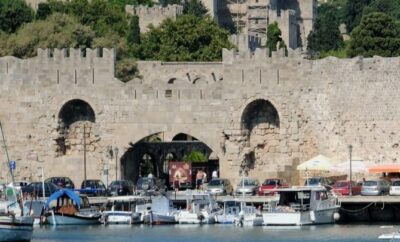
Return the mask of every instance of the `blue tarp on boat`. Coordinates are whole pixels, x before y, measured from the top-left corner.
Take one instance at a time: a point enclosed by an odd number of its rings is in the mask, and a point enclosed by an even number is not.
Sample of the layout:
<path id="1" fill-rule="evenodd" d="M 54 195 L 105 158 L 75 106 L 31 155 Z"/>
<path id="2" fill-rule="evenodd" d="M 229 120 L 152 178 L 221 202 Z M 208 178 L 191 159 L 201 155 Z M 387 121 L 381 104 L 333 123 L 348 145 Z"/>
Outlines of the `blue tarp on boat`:
<path id="1" fill-rule="evenodd" d="M 65 196 L 69 197 L 72 201 L 76 203 L 77 206 L 80 206 L 80 199 L 79 195 L 74 192 L 73 190 L 66 189 L 62 189 L 52 194 L 48 199 L 46 205 L 48 207 L 52 201 L 56 200 L 60 197 Z"/>

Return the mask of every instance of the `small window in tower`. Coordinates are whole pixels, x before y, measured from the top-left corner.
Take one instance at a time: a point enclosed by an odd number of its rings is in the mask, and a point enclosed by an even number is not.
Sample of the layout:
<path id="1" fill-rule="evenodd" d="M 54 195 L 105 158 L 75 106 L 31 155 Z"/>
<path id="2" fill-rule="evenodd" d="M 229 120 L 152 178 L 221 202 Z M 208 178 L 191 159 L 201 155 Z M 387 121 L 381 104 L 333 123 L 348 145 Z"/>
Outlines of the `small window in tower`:
<path id="1" fill-rule="evenodd" d="M 167 98 L 171 98 L 172 96 L 172 90 L 166 90 L 165 93 L 165 97 Z"/>

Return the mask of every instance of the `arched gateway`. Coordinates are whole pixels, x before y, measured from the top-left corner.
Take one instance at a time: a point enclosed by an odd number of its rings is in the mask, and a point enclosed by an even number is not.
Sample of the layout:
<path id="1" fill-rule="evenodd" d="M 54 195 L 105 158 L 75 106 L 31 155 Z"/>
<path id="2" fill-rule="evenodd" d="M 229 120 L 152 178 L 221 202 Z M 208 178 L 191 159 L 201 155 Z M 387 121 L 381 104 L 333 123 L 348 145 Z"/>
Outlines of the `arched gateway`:
<path id="1" fill-rule="evenodd" d="M 156 138 L 158 134 L 149 136 L 132 145 L 131 143 L 130 147 L 121 158 L 121 162 L 123 174 L 123 178 L 131 180 L 136 183 L 137 179 L 141 176 L 146 176 L 150 173 L 155 176 L 164 179 L 169 185 L 169 173 L 170 173 L 168 164 L 171 162 L 187 162 L 191 163 L 191 174 L 194 178 L 196 171 L 200 169 L 205 171 L 210 179 L 212 171 L 218 169 L 219 165 L 219 159 L 215 155 L 211 156 L 212 150 L 204 143 L 190 135 L 181 133 L 175 136 L 178 140 L 166 141 Z M 188 157 L 194 153 L 200 154 L 205 159 L 202 161 L 196 161 L 190 162 Z"/>

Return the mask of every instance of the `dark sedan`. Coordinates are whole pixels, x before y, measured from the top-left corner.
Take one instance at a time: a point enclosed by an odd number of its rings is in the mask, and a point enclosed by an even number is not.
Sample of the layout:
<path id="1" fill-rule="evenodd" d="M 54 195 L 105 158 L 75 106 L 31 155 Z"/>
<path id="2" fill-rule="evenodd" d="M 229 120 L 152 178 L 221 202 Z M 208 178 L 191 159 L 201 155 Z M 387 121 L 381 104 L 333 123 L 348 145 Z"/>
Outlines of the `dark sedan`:
<path id="1" fill-rule="evenodd" d="M 33 182 L 28 185 L 21 188 L 22 193 L 25 194 L 35 197 L 42 197 L 43 195 L 43 186 L 42 182 Z M 50 182 L 44 182 L 45 192 L 45 197 L 48 197 L 53 193 L 59 190 L 61 188 Z"/>
<path id="2" fill-rule="evenodd" d="M 108 190 L 110 195 L 113 196 L 127 195 L 131 195 L 133 194 L 134 186 L 132 182 L 128 180 L 115 180 L 117 181 L 113 181 L 109 186 Z"/>
<path id="3" fill-rule="evenodd" d="M 93 179 L 91 180 L 87 180 L 82 182 L 81 187 L 81 189 L 75 189 L 81 194 L 85 194 L 88 196 L 107 196 L 108 194 L 107 190 L 104 184 L 101 180 Z"/>

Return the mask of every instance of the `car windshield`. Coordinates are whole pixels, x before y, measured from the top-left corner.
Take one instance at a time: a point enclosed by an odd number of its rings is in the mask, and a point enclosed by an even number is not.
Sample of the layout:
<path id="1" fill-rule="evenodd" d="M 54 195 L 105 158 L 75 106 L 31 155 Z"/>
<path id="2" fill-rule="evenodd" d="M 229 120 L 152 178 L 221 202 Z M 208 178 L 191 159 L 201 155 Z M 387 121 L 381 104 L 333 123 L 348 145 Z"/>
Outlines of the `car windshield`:
<path id="1" fill-rule="evenodd" d="M 114 181 L 109 185 L 112 186 L 117 186 L 122 185 L 122 181 Z"/>
<path id="2" fill-rule="evenodd" d="M 348 182 L 337 182 L 335 185 L 335 187 L 344 187 L 348 186 Z"/>
<path id="3" fill-rule="evenodd" d="M 377 186 L 378 182 L 376 181 L 366 181 L 366 183 L 365 181 L 363 185 L 366 186 Z"/>
<path id="4" fill-rule="evenodd" d="M 321 179 L 319 178 L 308 178 L 307 180 L 307 184 L 310 185 L 318 185 L 321 181 Z"/>
<path id="5" fill-rule="evenodd" d="M 97 181 L 87 180 L 89 181 L 84 182 L 84 187 L 96 187 L 97 185 Z"/>
<path id="6" fill-rule="evenodd" d="M 208 184 L 208 186 L 218 186 L 223 184 L 222 180 L 218 180 L 214 179 L 215 180 L 211 180 Z"/>
<path id="7" fill-rule="evenodd" d="M 256 181 L 255 180 L 251 180 L 245 179 L 246 180 L 242 180 L 238 185 L 239 186 L 254 186 L 256 185 Z"/>
<path id="8" fill-rule="evenodd" d="M 153 183 L 153 179 L 149 178 L 141 178 L 138 180 L 138 184 L 140 185 L 144 184 L 142 185 L 149 185 Z"/>
<path id="9" fill-rule="evenodd" d="M 279 185 L 279 180 L 273 179 L 268 179 L 264 181 L 263 185 L 266 186 L 274 186 Z"/>
<path id="10" fill-rule="evenodd" d="M 394 186 L 400 186 L 400 180 L 396 181 L 393 181 L 392 184 Z"/>

